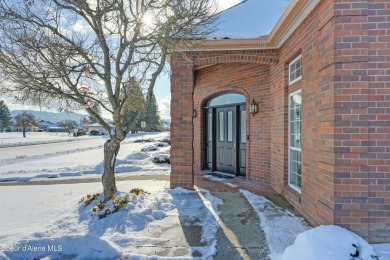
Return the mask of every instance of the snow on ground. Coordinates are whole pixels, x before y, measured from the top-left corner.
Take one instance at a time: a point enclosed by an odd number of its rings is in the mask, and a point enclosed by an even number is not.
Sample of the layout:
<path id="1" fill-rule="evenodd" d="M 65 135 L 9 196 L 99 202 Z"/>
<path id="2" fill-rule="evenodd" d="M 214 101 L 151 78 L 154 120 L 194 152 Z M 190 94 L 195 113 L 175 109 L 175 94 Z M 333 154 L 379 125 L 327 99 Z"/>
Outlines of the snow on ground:
<path id="1" fill-rule="evenodd" d="M 31 145 L 52 143 L 63 142 L 68 142 L 81 140 L 96 139 L 100 136 L 87 136 L 73 137 L 73 134 L 63 133 L 41 132 L 26 132 L 26 138 L 23 138 L 22 132 L 5 132 L 0 134 L 0 147 L 10 147 L 24 145 Z"/>
<path id="2" fill-rule="evenodd" d="M 376 253 L 380 256 L 380 260 L 390 260 L 390 243 L 386 243 L 388 244 L 372 244 L 372 245 L 374 248 Z"/>
<path id="3" fill-rule="evenodd" d="M 190 222 L 197 220 L 202 230 L 203 239 L 207 246 L 200 248 L 193 248 L 185 255 L 177 258 L 184 259 L 192 259 L 192 253 L 203 254 L 199 259 L 206 259 L 215 253 L 215 236 L 218 225 L 195 191 L 189 191 L 181 189 L 166 190 L 170 183 L 163 181 L 126 181 L 118 183 L 119 196 L 127 194 L 130 202 L 120 211 L 101 219 L 92 215 L 91 209 L 94 205 L 85 206 L 80 200 L 86 193 L 90 194 L 101 191 L 101 183 L 76 184 L 68 185 L 19 186 L 1 187 L 0 192 L 0 206 L 1 212 L 8 212 L 0 216 L 0 259 L 38 259 L 44 257 L 50 257 L 44 259 L 115 259 L 119 257 L 125 257 L 129 259 L 148 259 L 166 248 L 155 246 L 165 243 L 164 239 L 154 235 L 155 231 L 162 232 L 167 227 L 167 219 L 173 220 L 180 224 L 184 217 Z M 209 206 L 215 207 L 222 202 L 213 197 L 206 191 L 201 191 L 210 201 Z M 142 188 L 151 194 L 134 195 L 127 192 L 134 188 Z M 186 245 L 185 237 L 182 233 L 181 244 Z M 179 236 L 181 234 L 169 234 Z"/>
<path id="4" fill-rule="evenodd" d="M 230 183 L 228 178 L 224 177 L 220 177 L 213 175 L 203 175 L 203 177 L 210 180 L 215 181 L 221 182 L 231 187 L 235 188 L 239 187 L 238 186 L 232 183 Z"/>
<path id="5" fill-rule="evenodd" d="M 0 181 L 14 181 L 23 182 L 30 181 L 35 179 L 89 177 L 96 177 L 101 175 L 103 171 L 103 145 L 106 139 L 106 137 L 99 137 L 78 141 L 62 143 L 11 147 L 2 148 L 6 153 L 1 152 L 0 157 Z M 159 142 L 159 140 L 169 138 L 166 133 L 155 133 L 153 134 L 144 134 L 149 138 L 155 139 L 154 143 L 133 142 L 141 137 L 138 135 L 130 135 L 122 142 L 120 151 L 117 158 L 116 167 L 116 172 L 120 175 L 134 174 L 135 172 L 140 175 L 151 174 L 170 174 L 170 164 L 158 164 L 150 163 L 153 159 L 154 153 L 169 153 L 169 144 Z M 150 151 L 140 152 L 144 147 L 152 144 L 156 147 L 156 151 Z"/>
<path id="6" fill-rule="evenodd" d="M 355 234 L 341 227 L 335 226 L 319 226 L 298 235 L 293 245 L 289 246 L 284 252 L 280 259 L 283 260 L 289 260 L 298 259 L 303 260 L 322 259 L 343 260 L 347 259 L 358 260 L 376 260 L 378 256 L 373 247 L 362 238 Z"/>
<path id="7" fill-rule="evenodd" d="M 270 254 L 270 259 L 277 259 L 289 245 L 293 244 L 295 239 L 298 234 L 310 229 L 310 228 L 304 219 L 293 214 L 292 213 L 277 206 L 270 201 L 263 197 L 241 189 L 241 192 L 247 199 L 257 213 L 260 220 L 260 225 L 263 229 L 266 235 L 267 240 L 269 244 Z"/>
<path id="8" fill-rule="evenodd" d="M 215 236 L 218 226 L 208 208 L 215 209 L 220 202 L 206 191 L 202 191 L 211 203 L 203 203 L 194 192 L 178 189 L 171 191 L 165 190 L 170 184 L 160 181 L 133 181 L 118 183 L 119 196 L 129 196 L 130 203 L 125 206 L 126 211 L 111 215 L 101 221 L 89 216 L 91 207 L 82 207 L 79 202 L 81 197 L 101 190 L 101 183 L 63 185 L 23 186 L 0 187 L 0 259 L 24 259 L 37 258 L 50 254 L 51 258 L 108 259 L 123 257 L 134 259 L 160 259 L 152 255 L 161 254 L 167 247 L 154 245 L 162 245 L 178 234 L 169 232 L 172 218 L 183 222 L 183 215 L 188 222 L 199 224 L 202 229 L 202 235 L 205 247 L 192 247 L 184 259 L 192 259 L 191 255 L 203 255 L 199 258 L 206 259 L 216 253 L 216 240 Z M 356 235 L 342 228 L 330 226 L 310 229 L 302 219 L 278 207 L 263 197 L 241 190 L 242 193 L 256 210 L 269 243 L 271 260 L 320 259 L 349 259 L 347 254 L 356 249 L 351 244 L 356 244 L 363 260 L 371 260 L 372 248 Z M 38 135 L 34 145 L 0 148 L 0 181 L 26 181 L 38 179 L 100 176 L 102 171 L 103 145 L 105 138 L 100 136 L 89 139 L 51 144 L 36 144 L 43 141 L 57 140 L 56 134 L 44 140 Z M 163 139 L 170 140 L 166 133 L 145 134 L 145 138 L 153 138 L 155 142 L 134 142 L 140 135 L 130 136 L 122 143 L 116 166 L 118 176 L 129 174 L 170 174 L 170 165 L 153 163 L 153 158 L 164 154 L 169 155 L 170 147 L 158 141 Z M 373 245 L 381 260 L 390 260 L 390 244 Z M 143 188 L 152 194 L 139 197 L 125 194 L 132 188 Z M 7 141 L 10 146 L 23 144 L 16 139 Z M 224 178 L 209 178 L 214 181 L 221 181 L 229 185 Z M 159 237 L 163 230 L 168 230 L 168 237 Z M 180 242 L 186 243 L 186 237 L 182 232 Z M 154 145 L 157 150 L 145 148 Z"/>
<path id="9" fill-rule="evenodd" d="M 277 206 L 262 196 L 257 195 L 241 189 L 241 193 L 245 196 L 256 211 L 259 217 L 261 226 L 265 232 L 268 243 L 269 243 L 270 255 L 271 260 L 326 260 L 330 259 L 335 260 L 343 260 L 347 259 L 356 260 L 376 260 L 375 256 L 379 256 L 379 260 L 390 260 L 390 244 L 382 244 L 370 245 L 364 239 L 353 233 L 343 228 L 336 226 L 320 226 L 313 229 L 309 227 L 304 219 L 293 214 L 292 213 Z M 356 254 L 356 249 L 358 249 L 360 258 L 351 258 L 349 254 Z M 354 243 L 358 248 L 353 247 Z"/>

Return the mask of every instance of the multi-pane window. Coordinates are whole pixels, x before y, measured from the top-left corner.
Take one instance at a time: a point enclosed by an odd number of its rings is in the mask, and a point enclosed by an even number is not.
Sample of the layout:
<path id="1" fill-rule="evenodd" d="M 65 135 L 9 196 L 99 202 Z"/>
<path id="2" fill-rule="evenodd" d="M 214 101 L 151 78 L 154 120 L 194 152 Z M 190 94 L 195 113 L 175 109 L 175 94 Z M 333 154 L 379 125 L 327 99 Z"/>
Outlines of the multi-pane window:
<path id="1" fill-rule="evenodd" d="M 292 61 L 289 65 L 289 83 L 290 85 L 296 82 L 302 78 L 302 55 L 300 55 Z"/>
<path id="2" fill-rule="evenodd" d="M 299 90 L 294 92 L 289 95 L 289 185 L 296 190 L 299 191 L 301 190 L 301 145 L 302 133 L 301 128 L 302 124 L 301 117 L 301 113 L 302 99 L 301 90 Z"/>

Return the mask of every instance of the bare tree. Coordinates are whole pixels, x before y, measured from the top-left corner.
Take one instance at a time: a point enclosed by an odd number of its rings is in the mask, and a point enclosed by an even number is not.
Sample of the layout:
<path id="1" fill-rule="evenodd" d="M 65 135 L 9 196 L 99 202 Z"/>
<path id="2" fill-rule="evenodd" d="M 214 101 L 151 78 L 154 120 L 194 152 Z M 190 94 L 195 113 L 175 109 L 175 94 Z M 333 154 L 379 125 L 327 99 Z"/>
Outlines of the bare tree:
<path id="1" fill-rule="evenodd" d="M 6 84 L 1 85 L 3 91 L 12 94 L 17 101 L 38 104 L 45 107 L 68 111 L 78 110 L 82 107 L 104 127 L 111 135 L 104 147 L 104 172 L 102 178 L 105 200 L 109 200 L 116 191 L 114 168 L 117 153 L 128 129 L 122 125 L 121 117 L 123 106 L 129 97 L 125 86 L 128 79 L 134 78 L 146 88 L 148 105 L 158 76 L 163 70 L 169 51 L 175 50 L 176 44 L 187 44 L 189 40 L 204 39 L 211 31 L 217 8 L 214 4 L 214 0 L 14 0 L 0 0 L 0 71 Z M 115 131 L 105 122 L 100 114 L 96 113 L 96 107 L 111 115 L 115 126 Z"/>
<path id="2" fill-rule="evenodd" d="M 30 113 L 24 112 L 20 114 L 16 116 L 15 117 L 14 119 L 16 127 L 17 126 L 22 127 L 23 137 L 26 138 L 26 130 L 28 127 L 36 125 L 36 119 L 34 115 Z"/>
<path id="3" fill-rule="evenodd" d="M 77 126 L 77 122 L 72 120 L 64 120 L 60 122 L 59 121 L 59 126 L 64 128 L 67 129 L 69 134 L 70 134 L 71 129 L 75 129 Z"/>

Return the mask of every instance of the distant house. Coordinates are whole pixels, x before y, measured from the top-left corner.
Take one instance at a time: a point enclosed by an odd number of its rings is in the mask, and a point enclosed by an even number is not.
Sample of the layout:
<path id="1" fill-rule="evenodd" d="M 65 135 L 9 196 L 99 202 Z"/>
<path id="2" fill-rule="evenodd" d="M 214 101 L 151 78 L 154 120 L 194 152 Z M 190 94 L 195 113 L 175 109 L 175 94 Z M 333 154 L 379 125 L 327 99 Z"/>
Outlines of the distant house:
<path id="1" fill-rule="evenodd" d="M 214 172 L 245 179 L 255 185 L 272 187 L 286 198 L 312 225 L 333 224 L 342 226 L 357 233 L 372 242 L 390 242 L 390 17 L 390 2 L 386 0 L 368 1 L 364 0 L 318 0 L 280 1 L 248 0 L 221 13 L 219 24 L 223 27 L 195 50 L 184 47 L 170 57 L 171 73 L 171 141 L 171 187 L 193 188 L 194 182 L 193 175 Z M 269 30 L 263 26 L 273 19 L 277 13 L 277 18 Z M 286 5 L 284 12 L 274 13 L 283 1 Z"/>
<path id="2" fill-rule="evenodd" d="M 58 127 L 58 124 L 54 124 L 50 122 L 41 120 L 42 121 L 37 122 L 37 126 L 44 131 L 47 131 L 47 128 L 52 127 Z"/>

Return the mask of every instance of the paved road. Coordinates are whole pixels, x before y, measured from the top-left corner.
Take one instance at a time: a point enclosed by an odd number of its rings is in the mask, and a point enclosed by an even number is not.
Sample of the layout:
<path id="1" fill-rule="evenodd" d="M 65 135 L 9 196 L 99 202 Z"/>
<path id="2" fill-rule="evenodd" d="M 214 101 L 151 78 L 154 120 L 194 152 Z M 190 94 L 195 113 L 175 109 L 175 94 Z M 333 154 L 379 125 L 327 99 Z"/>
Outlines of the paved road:
<path id="1" fill-rule="evenodd" d="M 86 178 L 64 179 L 53 179 L 40 181 L 18 182 L 0 182 L 0 186 L 17 186 L 40 185 L 52 185 L 65 184 L 69 184 L 88 183 L 101 182 L 101 178 L 97 178 Z M 168 175 L 130 175 L 132 176 L 116 177 L 116 181 L 121 182 L 119 181 L 140 180 L 152 180 L 165 181 L 169 181 L 170 176 Z"/>
<path id="2" fill-rule="evenodd" d="M 39 144 L 26 146 L 4 147 L 0 147 L 0 160 L 12 159 L 16 156 L 22 156 L 28 154 L 28 156 L 34 156 L 46 154 L 52 152 L 61 152 L 79 149 L 83 149 L 93 147 L 102 147 L 106 139 L 100 138 L 94 139 L 84 139 L 79 141 L 63 142 L 44 144 Z"/>

